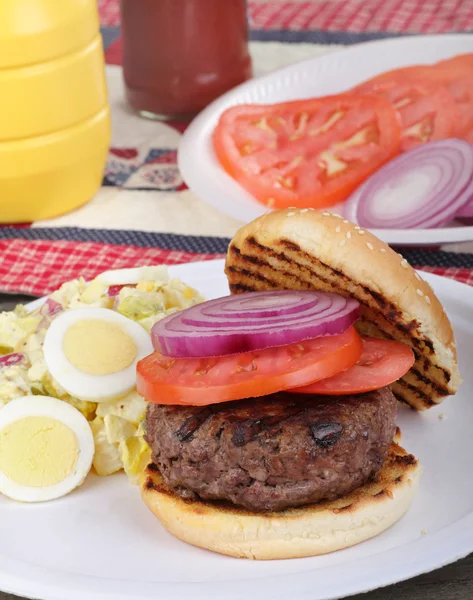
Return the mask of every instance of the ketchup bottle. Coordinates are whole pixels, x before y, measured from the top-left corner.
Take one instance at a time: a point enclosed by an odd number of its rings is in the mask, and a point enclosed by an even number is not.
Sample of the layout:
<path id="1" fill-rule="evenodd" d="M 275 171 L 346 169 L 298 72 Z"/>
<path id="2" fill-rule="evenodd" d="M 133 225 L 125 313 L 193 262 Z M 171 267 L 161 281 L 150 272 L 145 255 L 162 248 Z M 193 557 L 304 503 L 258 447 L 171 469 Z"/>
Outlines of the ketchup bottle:
<path id="1" fill-rule="evenodd" d="M 127 98 L 132 107 L 145 117 L 162 119 L 189 120 L 213 100 L 228 90 L 250 78 L 252 74 L 251 59 L 248 50 L 248 38 L 246 0 L 121 0 L 123 51 L 123 66 Z"/>

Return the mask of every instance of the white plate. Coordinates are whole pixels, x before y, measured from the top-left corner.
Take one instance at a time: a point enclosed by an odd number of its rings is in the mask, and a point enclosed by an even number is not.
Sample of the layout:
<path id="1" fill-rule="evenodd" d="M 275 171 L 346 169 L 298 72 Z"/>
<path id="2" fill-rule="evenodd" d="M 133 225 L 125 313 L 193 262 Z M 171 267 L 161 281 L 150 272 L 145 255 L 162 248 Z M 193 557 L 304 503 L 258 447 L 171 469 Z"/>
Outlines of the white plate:
<path id="1" fill-rule="evenodd" d="M 242 84 L 215 101 L 192 122 L 180 142 L 178 161 L 182 175 L 190 189 L 202 199 L 228 215 L 244 222 L 249 222 L 268 209 L 260 204 L 221 168 L 214 154 L 211 144 L 211 135 L 221 113 L 230 106 L 247 103 L 272 103 L 302 98 L 332 94 L 347 90 L 362 81 L 387 70 L 414 64 L 428 64 L 462 53 L 473 52 L 473 35 L 466 34 L 419 36 L 370 42 L 300 62 Z M 410 230 L 374 230 L 375 234 L 390 244 L 409 245 L 426 245 L 473 240 L 473 226 L 453 226 L 438 229 Z"/>
<path id="2" fill-rule="evenodd" d="M 407 514 L 392 528 L 374 539 L 344 551 L 320 557 L 285 561 L 255 562 L 225 557 L 192 547 L 170 536 L 141 502 L 138 491 L 121 475 L 104 478 L 90 476 L 84 486 L 69 496 L 44 505 L 22 505 L 0 497 L 0 587 L 9 592 L 47 600 L 156 600 L 239 600 L 243 598 L 263 600 L 286 600 L 289 596 L 303 600 L 328 600 L 384 586 L 445 565 L 473 552 L 473 437 L 471 433 L 473 417 L 471 356 L 473 352 L 473 288 L 430 274 L 425 274 L 448 311 L 456 329 L 460 363 L 465 379 L 461 393 L 424 415 L 401 409 L 398 422 L 403 432 L 403 445 L 418 456 L 425 469 L 419 493 Z M 171 267 L 170 273 L 197 287 L 210 298 L 228 293 L 222 260 Z"/>

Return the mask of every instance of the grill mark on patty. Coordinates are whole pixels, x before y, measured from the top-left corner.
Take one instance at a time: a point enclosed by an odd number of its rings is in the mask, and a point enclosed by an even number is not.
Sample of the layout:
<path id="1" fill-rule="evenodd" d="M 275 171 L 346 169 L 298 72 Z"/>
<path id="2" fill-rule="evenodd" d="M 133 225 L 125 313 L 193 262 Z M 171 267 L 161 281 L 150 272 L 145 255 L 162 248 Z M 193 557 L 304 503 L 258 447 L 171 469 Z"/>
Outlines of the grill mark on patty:
<path id="1" fill-rule="evenodd" d="M 175 433 L 180 442 L 187 442 L 191 440 L 194 434 L 207 420 L 213 413 L 212 409 L 209 407 L 207 407 L 202 410 L 188 418 L 184 422 L 181 426 Z"/>
<path id="2" fill-rule="evenodd" d="M 391 304 L 391 309 L 386 315 L 393 326 L 406 335 L 410 335 L 419 325 L 417 321 L 413 320 L 406 324 L 395 322 L 395 318 L 402 314 Z M 426 347 L 428 351 L 431 355 L 435 355 L 433 343 L 429 340 L 424 338 L 421 340 L 415 337 L 411 337 L 411 342 L 417 347 L 413 350 L 417 361 L 422 357 L 418 350 L 422 351 L 422 344 Z M 248 260 L 260 266 L 268 267 L 270 270 L 282 272 L 258 257 L 251 257 L 243 253 L 233 245 L 231 249 L 235 248 L 235 252 L 243 261 Z M 284 254 L 278 253 L 260 244 L 253 238 L 249 238 L 248 243 L 267 253 L 287 262 L 287 258 Z M 241 273 L 249 278 L 260 279 L 256 274 L 241 267 L 230 266 L 226 268 L 233 273 Z M 327 266 L 323 262 L 314 260 L 307 254 L 308 259 L 331 271 L 341 279 L 350 281 L 348 277 L 338 270 Z M 443 368 L 433 365 L 428 357 L 424 357 L 424 361 L 428 361 L 429 366 L 441 372 L 447 383 L 451 380 L 451 374 Z M 231 292 L 248 291 L 255 291 L 255 288 L 244 284 L 230 284 Z M 379 296 L 378 301 L 386 304 L 386 301 L 378 294 L 365 286 L 361 286 L 366 293 L 370 295 L 376 300 L 376 296 Z M 333 282 L 317 273 L 317 278 L 326 284 L 339 289 Z M 291 273 L 283 272 L 283 275 L 294 278 L 300 285 L 307 285 L 304 281 L 296 277 Z M 298 246 L 287 240 L 281 240 L 285 245 L 291 249 L 295 250 Z M 266 281 L 273 287 L 277 287 L 277 282 L 272 281 L 265 277 Z M 358 300 L 361 304 L 370 308 L 367 304 L 358 298 Z M 305 266 L 297 263 L 300 268 L 307 270 Z M 393 339 L 388 333 L 382 332 L 387 337 Z M 369 322 L 363 315 L 362 320 Z M 432 384 L 434 388 L 436 384 Z"/>
<path id="3" fill-rule="evenodd" d="M 311 435 L 316 444 L 317 445 L 323 448 L 328 448 L 334 445 L 339 440 L 343 433 L 343 427 L 340 423 L 334 422 L 327 423 L 311 424 L 310 426 Z"/>
<path id="4" fill-rule="evenodd" d="M 232 437 L 232 441 L 235 446 L 242 447 L 254 440 L 262 432 L 277 426 L 293 417 L 302 415 L 308 410 L 305 405 L 308 400 L 300 400 L 302 401 L 287 406 L 285 415 L 276 415 L 265 417 L 256 420 L 252 419 L 247 419 L 237 422 Z"/>

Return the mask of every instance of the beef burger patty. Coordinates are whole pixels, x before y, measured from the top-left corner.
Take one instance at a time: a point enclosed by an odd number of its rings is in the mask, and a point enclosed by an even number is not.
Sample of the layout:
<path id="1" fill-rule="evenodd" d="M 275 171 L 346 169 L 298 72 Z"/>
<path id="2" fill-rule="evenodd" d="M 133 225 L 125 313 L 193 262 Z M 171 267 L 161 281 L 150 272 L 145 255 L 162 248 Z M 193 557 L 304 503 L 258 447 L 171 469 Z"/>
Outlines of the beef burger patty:
<path id="1" fill-rule="evenodd" d="M 149 404 L 147 414 L 147 440 L 152 450 L 152 457 L 167 484 L 183 497 L 226 500 L 254 511 L 274 511 L 340 497 L 364 484 L 380 470 L 395 433 L 396 401 L 389 387 L 365 394 L 349 396 L 322 396 L 281 393 L 261 398 L 224 403 L 203 407 Z"/>

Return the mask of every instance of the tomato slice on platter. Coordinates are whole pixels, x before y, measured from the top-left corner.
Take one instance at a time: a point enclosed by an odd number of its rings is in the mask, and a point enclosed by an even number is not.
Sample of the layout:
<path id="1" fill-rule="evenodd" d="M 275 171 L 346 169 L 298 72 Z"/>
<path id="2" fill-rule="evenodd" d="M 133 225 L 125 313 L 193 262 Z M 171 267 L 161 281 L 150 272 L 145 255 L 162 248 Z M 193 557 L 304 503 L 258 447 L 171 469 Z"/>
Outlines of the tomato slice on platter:
<path id="1" fill-rule="evenodd" d="M 455 131 L 455 136 L 473 143 L 473 53 L 455 56 L 454 57 L 437 63 L 433 68 L 437 73 L 440 79 L 447 88 L 454 98 L 457 106 L 458 115 Z"/>
<path id="2" fill-rule="evenodd" d="M 454 98 L 457 112 L 453 136 L 473 142 L 473 53 L 456 56 L 439 62 L 431 66 L 427 65 L 408 67 L 397 70 L 396 73 L 422 81 L 444 86 Z"/>
<path id="3" fill-rule="evenodd" d="M 380 166 L 399 152 L 400 126 L 396 110 L 384 99 L 371 96 L 344 94 L 336 96 L 289 102 L 272 105 L 246 105 L 230 108 L 222 114 L 213 135 L 213 144 L 217 157 L 224 169 L 258 200 L 270 208 L 283 208 L 292 206 L 317 208 L 330 206 L 342 201 L 365 179 Z"/>
<path id="4" fill-rule="evenodd" d="M 442 81 L 440 75 L 427 66 L 414 66 L 381 74 L 357 86 L 353 91 L 362 94 L 375 94 L 387 99 L 398 112 L 402 123 L 401 144 L 401 151 L 405 151 L 426 142 L 448 138 L 455 134 L 457 115 L 457 106 L 454 98 Z"/>
<path id="5" fill-rule="evenodd" d="M 359 394 L 378 389 L 393 383 L 408 372 L 415 362 L 415 358 L 411 349 L 406 345 L 395 341 L 370 338 L 363 338 L 363 353 L 360 359 L 356 364 L 344 371 L 339 373 L 334 376 L 291 391 L 297 393 L 306 393 L 330 395 L 336 395 Z"/>
<path id="6" fill-rule="evenodd" d="M 205 405 L 234 400 L 268 395 L 280 391 L 304 385 L 314 381 L 329 377 L 355 364 L 362 355 L 362 341 L 355 329 L 351 327 L 343 334 L 323 337 L 285 346 L 269 348 L 258 351 L 208 358 L 170 358 L 156 352 L 141 360 L 137 366 L 137 390 L 146 400 L 160 404 Z"/>

